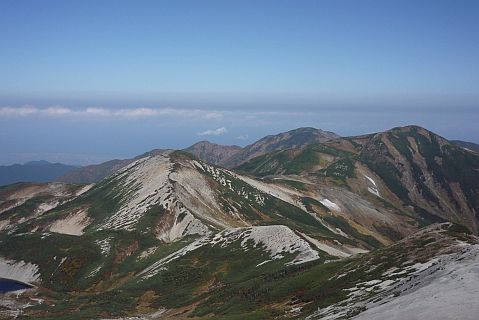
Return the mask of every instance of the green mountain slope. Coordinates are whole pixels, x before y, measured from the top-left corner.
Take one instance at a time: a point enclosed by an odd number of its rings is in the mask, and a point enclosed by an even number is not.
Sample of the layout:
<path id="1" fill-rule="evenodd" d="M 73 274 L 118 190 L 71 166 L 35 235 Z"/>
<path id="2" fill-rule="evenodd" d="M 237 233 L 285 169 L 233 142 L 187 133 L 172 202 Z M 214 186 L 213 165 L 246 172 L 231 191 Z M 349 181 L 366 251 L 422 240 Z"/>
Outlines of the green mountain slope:
<path id="1" fill-rule="evenodd" d="M 406 205 L 415 207 L 416 212 L 425 216 L 435 215 L 448 220 L 463 224 L 473 231 L 478 233 L 479 211 L 479 156 L 462 148 L 456 146 L 445 139 L 420 127 L 410 126 L 411 127 L 396 128 L 384 133 L 373 136 L 364 146 L 359 157 L 366 165 L 377 173 L 392 192 Z"/>
<path id="2" fill-rule="evenodd" d="M 291 179 L 296 179 L 298 175 L 317 184 L 335 184 L 359 194 L 366 187 L 369 192 L 389 203 L 385 206 L 395 207 L 398 214 L 405 214 L 410 216 L 422 225 L 447 220 L 466 225 L 471 231 L 478 232 L 479 206 L 478 200 L 479 190 L 479 156 L 475 153 L 457 146 L 443 138 L 423 128 L 413 126 L 391 129 L 386 132 L 371 135 L 338 139 L 328 142 L 299 149 L 292 149 L 272 153 L 255 158 L 240 166 L 236 169 L 256 176 L 273 179 L 277 176 L 287 176 Z"/>

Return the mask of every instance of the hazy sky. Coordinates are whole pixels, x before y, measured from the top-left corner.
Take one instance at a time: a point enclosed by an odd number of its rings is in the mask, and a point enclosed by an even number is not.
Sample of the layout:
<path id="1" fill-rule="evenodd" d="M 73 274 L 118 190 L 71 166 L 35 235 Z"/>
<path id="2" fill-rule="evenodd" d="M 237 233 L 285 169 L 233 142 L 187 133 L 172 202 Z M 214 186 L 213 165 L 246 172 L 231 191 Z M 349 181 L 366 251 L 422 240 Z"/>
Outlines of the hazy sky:
<path id="1" fill-rule="evenodd" d="M 40 159 L 82 164 L 135 155 L 153 148 L 180 148 L 202 139 L 221 143 L 245 145 L 265 135 L 304 126 L 313 126 L 347 135 L 378 131 L 405 124 L 419 124 L 447 137 L 479 142 L 479 1 L 386 1 L 333 1 L 177 1 L 40 1 L 2 0 L 0 6 L 0 164 Z"/>

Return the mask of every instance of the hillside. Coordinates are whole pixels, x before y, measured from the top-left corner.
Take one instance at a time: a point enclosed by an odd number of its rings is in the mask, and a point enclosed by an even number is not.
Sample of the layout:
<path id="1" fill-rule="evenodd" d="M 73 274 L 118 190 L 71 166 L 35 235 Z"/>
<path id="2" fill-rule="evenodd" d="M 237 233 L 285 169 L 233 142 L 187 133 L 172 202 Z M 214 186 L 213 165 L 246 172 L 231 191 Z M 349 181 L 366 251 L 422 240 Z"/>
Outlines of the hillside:
<path id="1" fill-rule="evenodd" d="M 0 316 L 39 319 L 109 318 L 176 319 L 195 318 L 301 319 L 384 318 L 386 313 L 397 320 L 401 315 L 399 308 L 411 316 L 422 304 L 429 318 L 453 292 L 455 306 L 443 312 L 452 316 L 465 304 L 473 305 L 479 283 L 473 275 L 478 260 L 477 215 L 479 156 L 423 128 L 408 126 L 369 135 L 331 139 L 318 143 L 306 143 L 309 139 L 278 143 L 278 149 L 253 158 L 232 170 L 206 162 L 185 151 L 162 150 L 142 154 L 96 183 L 84 184 L 49 183 L 45 184 L 21 183 L 0 187 L 0 277 L 31 287 L 20 294 L 13 292 L 0 298 Z M 207 143 L 195 150 L 212 151 L 216 160 L 221 146 L 210 149 Z M 472 307 L 461 313 L 466 319 L 478 310 Z M 433 291 L 437 300 L 427 299 Z"/>
<path id="2" fill-rule="evenodd" d="M 479 156 L 471 151 L 466 150 L 427 130 L 416 126 L 408 126 L 394 129 L 381 133 L 363 136 L 343 138 L 302 148 L 270 153 L 251 160 L 238 167 L 237 170 L 261 177 L 272 179 L 286 175 L 294 179 L 298 176 L 321 183 L 328 181 L 347 186 L 353 190 L 360 190 L 361 186 L 366 186 L 369 192 L 388 202 L 400 211 L 421 221 L 421 225 L 448 220 L 466 225 L 473 232 L 478 232 L 479 192 Z"/>

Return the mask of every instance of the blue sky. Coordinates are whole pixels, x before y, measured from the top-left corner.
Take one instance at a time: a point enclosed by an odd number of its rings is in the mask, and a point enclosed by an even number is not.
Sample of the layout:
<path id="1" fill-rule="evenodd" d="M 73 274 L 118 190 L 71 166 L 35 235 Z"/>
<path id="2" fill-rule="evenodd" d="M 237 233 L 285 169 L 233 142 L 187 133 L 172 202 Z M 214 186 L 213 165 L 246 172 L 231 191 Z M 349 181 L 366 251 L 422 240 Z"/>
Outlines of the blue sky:
<path id="1" fill-rule="evenodd" d="M 264 135 L 304 126 L 314 126 L 346 135 L 360 134 L 412 123 L 422 125 L 447 137 L 479 142 L 479 40 L 479 2 L 474 1 L 128 1 L 5 1 L 0 1 L 0 148 L 0 164 L 42 159 L 79 163 L 97 162 L 111 158 L 132 156 L 154 148 L 180 148 L 201 139 L 230 144 L 247 144 Z"/>

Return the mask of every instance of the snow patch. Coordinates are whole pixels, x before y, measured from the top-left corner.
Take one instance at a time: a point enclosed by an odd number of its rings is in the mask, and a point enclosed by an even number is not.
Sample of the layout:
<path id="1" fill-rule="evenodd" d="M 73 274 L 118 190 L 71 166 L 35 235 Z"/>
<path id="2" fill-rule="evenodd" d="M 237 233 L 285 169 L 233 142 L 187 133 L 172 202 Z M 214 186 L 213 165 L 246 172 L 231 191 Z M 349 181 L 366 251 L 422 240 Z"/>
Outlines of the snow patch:
<path id="1" fill-rule="evenodd" d="M 140 253 L 140 254 L 137 260 L 141 260 L 146 258 L 150 256 L 155 253 L 158 248 L 159 247 L 152 247 L 150 248 L 149 248 Z"/>
<path id="2" fill-rule="evenodd" d="M 339 206 L 337 204 L 326 198 L 323 199 L 319 201 L 325 206 L 331 210 L 340 212 L 339 211 L 341 210 Z"/>
<path id="3" fill-rule="evenodd" d="M 91 222 L 91 220 L 84 209 L 81 209 L 76 212 L 68 215 L 66 218 L 56 221 L 50 226 L 49 231 L 57 233 L 79 236 L 83 234 L 83 229 L 87 227 Z"/>
<path id="4" fill-rule="evenodd" d="M 319 249 L 327 253 L 332 256 L 340 257 L 342 258 L 351 256 L 353 254 L 344 251 L 331 245 L 308 236 L 308 235 L 301 233 L 300 233 L 305 239 L 312 243 Z"/>
<path id="5" fill-rule="evenodd" d="M 10 279 L 26 283 L 31 283 L 38 282 L 40 279 L 39 269 L 37 265 L 27 262 L 21 261 L 15 262 L 17 261 L 7 260 L 0 257 L 0 278 Z"/>
<path id="6" fill-rule="evenodd" d="M 90 272 L 87 276 L 87 278 L 89 278 L 93 277 L 100 271 L 103 266 L 103 263 L 101 264 L 96 268 Z"/>
<path id="7" fill-rule="evenodd" d="M 38 216 L 44 213 L 57 207 L 60 203 L 58 200 L 54 200 L 56 201 L 41 203 L 34 212 L 34 216 Z"/>
<path id="8" fill-rule="evenodd" d="M 245 199 L 254 201 L 262 207 L 265 203 L 265 199 L 263 194 L 264 190 L 255 185 L 254 185 L 247 181 L 251 180 L 254 181 L 254 180 L 244 177 L 238 175 L 228 170 L 215 167 L 204 163 L 201 167 L 204 171 L 209 173 L 213 178 L 213 179 Z M 242 180 L 251 186 L 252 186 L 252 190 L 248 190 L 243 187 L 235 187 L 231 178 L 236 179 Z"/>
<path id="9" fill-rule="evenodd" d="M 96 240 L 95 243 L 100 247 L 101 253 L 105 256 L 106 256 L 110 253 L 111 249 L 111 242 L 113 239 L 113 237 L 109 237 L 102 240 Z"/>
<path id="10" fill-rule="evenodd" d="M 370 177 L 366 175 L 363 176 L 369 181 L 368 191 L 373 194 L 379 197 L 381 197 L 379 193 L 377 185 L 375 181 Z"/>
<path id="11" fill-rule="evenodd" d="M 10 225 L 10 220 L 1 220 L 0 223 L 0 231 L 3 230 L 7 229 Z"/>
<path id="12" fill-rule="evenodd" d="M 76 191 L 75 196 L 79 196 L 90 190 L 95 184 L 88 184 Z"/>

